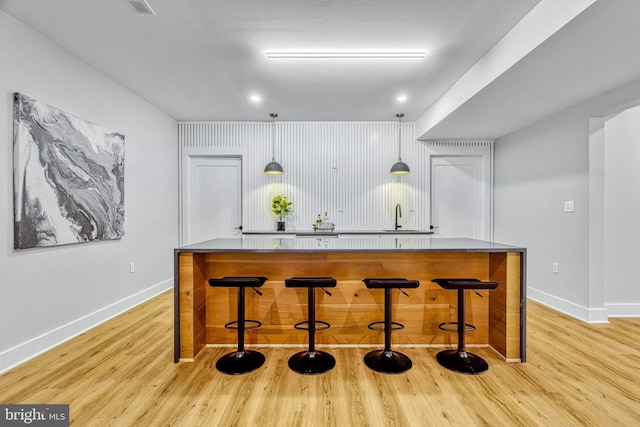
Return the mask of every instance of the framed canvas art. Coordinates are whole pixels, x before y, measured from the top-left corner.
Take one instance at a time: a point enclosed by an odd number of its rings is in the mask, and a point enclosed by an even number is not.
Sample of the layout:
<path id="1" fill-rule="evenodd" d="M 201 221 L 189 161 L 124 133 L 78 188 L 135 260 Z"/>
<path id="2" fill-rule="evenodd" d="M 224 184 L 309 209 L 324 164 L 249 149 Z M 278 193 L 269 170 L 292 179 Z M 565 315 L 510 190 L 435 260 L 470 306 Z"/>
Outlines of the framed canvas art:
<path id="1" fill-rule="evenodd" d="M 21 249 L 121 238 L 124 234 L 124 135 L 108 130 L 20 93 L 14 93 L 14 248 Z"/>

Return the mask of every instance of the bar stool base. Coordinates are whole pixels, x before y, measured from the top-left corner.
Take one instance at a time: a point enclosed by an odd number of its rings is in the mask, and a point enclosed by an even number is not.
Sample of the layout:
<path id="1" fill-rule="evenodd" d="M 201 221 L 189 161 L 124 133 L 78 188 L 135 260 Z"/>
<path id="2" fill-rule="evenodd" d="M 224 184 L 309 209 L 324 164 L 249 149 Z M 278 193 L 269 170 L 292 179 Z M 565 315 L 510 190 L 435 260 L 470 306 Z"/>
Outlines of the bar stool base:
<path id="1" fill-rule="evenodd" d="M 438 353 L 436 356 L 437 361 L 446 368 L 459 373 L 474 375 L 483 373 L 488 370 L 488 365 L 486 361 L 480 357 L 467 351 L 451 350 L 445 350 Z"/>
<path id="2" fill-rule="evenodd" d="M 321 351 L 315 350 L 317 351 L 303 351 L 295 354 L 290 357 L 288 363 L 289 367 L 294 371 L 300 374 L 307 375 L 312 375 L 324 373 L 334 368 L 336 363 L 335 359 L 331 354 Z"/>
<path id="3" fill-rule="evenodd" d="M 236 351 L 225 355 L 219 358 L 216 363 L 216 368 L 223 373 L 231 375 L 237 375 L 247 373 L 255 370 L 262 366 L 265 361 L 265 356 L 259 352 L 251 350 L 247 350 L 243 351 Z"/>
<path id="4" fill-rule="evenodd" d="M 365 364 L 371 369 L 378 372 L 389 374 L 395 374 L 404 372 L 408 370 L 412 367 L 412 362 L 408 356 L 396 351 L 375 350 L 366 354 L 364 358 Z"/>

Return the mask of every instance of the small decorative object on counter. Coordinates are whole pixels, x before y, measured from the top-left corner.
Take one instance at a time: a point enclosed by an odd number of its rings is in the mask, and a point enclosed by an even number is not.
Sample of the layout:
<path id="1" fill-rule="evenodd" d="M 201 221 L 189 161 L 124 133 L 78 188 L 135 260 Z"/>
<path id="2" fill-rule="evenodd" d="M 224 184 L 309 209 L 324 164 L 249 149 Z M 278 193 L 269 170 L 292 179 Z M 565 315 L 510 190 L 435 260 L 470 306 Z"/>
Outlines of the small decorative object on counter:
<path id="1" fill-rule="evenodd" d="M 335 227 L 335 224 L 331 223 L 329 220 L 328 214 L 326 211 L 324 215 L 324 221 L 322 218 L 320 214 L 318 214 L 317 218 L 314 224 L 313 225 L 313 230 L 316 231 L 333 231 Z"/>
<path id="2" fill-rule="evenodd" d="M 272 200 L 271 211 L 279 217 L 279 221 L 277 223 L 277 231 L 285 231 L 285 223 L 282 219 L 291 211 L 290 206 L 294 203 L 287 200 L 286 196 L 282 195 L 275 195 Z"/>

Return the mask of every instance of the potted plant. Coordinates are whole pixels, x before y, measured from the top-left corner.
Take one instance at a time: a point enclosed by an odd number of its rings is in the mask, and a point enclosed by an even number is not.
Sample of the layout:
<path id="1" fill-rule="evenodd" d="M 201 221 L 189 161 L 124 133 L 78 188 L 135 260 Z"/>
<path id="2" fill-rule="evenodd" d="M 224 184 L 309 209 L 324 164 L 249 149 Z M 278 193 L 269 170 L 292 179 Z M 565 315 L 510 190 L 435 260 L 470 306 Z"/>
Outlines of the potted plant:
<path id="1" fill-rule="evenodd" d="M 272 200 L 271 211 L 279 217 L 279 221 L 277 223 L 277 231 L 285 231 L 285 223 L 282 218 L 290 212 L 290 206 L 294 203 L 287 200 L 286 196 L 282 195 L 275 195 Z"/>

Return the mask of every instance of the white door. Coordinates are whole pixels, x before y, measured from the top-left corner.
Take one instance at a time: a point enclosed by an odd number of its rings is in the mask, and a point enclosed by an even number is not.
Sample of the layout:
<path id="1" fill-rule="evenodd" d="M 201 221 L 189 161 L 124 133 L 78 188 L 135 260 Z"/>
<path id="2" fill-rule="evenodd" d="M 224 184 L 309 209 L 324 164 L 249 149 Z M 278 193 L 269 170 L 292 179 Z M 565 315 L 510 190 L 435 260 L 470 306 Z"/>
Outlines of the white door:
<path id="1" fill-rule="evenodd" d="M 217 238 L 237 237 L 241 234 L 242 216 L 242 178 L 241 159 L 237 157 L 203 156 L 195 156 L 187 155 L 184 174 L 186 178 L 183 182 L 183 244 L 189 244 Z"/>
<path id="2" fill-rule="evenodd" d="M 490 240 L 490 195 L 489 191 L 490 177 L 485 169 L 482 156 L 431 156 L 431 225 L 435 233 L 443 237 L 463 237 Z"/>

